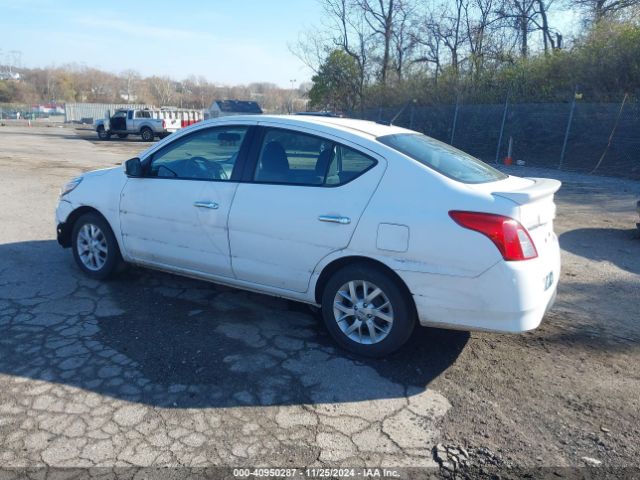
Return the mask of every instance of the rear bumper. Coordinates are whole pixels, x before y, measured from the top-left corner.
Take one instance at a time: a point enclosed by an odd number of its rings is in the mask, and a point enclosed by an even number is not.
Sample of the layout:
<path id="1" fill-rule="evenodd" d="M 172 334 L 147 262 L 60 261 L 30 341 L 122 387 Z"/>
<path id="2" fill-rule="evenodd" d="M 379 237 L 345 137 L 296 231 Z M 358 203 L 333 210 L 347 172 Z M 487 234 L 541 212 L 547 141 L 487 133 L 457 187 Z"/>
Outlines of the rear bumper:
<path id="1" fill-rule="evenodd" d="M 500 261 L 477 277 L 458 277 L 411 272 L 398 272 L 409 288 L 414 298 L 420 324 L 424 326 L 434 326 L 464 330 L 477 330 L 516 333 L 528 331 L 538 327 L 548 309 L 552 306 L 555 299 L 560 270 L 560 249 L 555 234 L 552 239 L 553 245 L 548 245 L 543 256 L 531 260 L 516 262 Z"/>

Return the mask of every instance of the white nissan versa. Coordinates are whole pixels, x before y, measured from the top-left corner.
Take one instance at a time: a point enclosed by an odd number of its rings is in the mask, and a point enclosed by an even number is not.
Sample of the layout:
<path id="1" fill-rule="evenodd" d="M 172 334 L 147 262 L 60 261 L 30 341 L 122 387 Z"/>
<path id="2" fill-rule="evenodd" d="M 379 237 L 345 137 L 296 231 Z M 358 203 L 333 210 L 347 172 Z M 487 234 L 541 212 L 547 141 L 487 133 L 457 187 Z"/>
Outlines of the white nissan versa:
<path id="1" fill-rule="evenodd" d="M 86 173 L 63 186 L 56 214 L 59 244 L 71 248 L 79 268 L 91 278 L 103 279 L 114 273 L 123 261 L 321 306 L 324 322 L 338 345 L 362 355 L 383 356 L 403 346 L 416 324 L 468 330 L 523 332 L 537 327 L 554 299 L 560 270 L 559 244 L 552 227 L 555 214 L 554 194 L 561 185 L 557 180 L 508 176 L 469 155 L 414 131 L 367 121 L 313 116 L 240 116 L 201 122 L 170 136 L 119 167 Z"/>

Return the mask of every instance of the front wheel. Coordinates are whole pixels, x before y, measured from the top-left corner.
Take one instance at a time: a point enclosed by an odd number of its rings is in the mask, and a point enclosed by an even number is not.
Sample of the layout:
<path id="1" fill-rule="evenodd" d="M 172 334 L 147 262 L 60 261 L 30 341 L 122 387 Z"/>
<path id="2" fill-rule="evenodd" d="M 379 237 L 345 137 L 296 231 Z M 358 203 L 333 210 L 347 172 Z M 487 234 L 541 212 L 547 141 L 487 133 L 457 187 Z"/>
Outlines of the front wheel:
<path id="1" fill-rule="evenodd" d="M 147 127 L 143 127 L 140 133 L 141 133 L 142 140 L 146 142 L 150 142 L 154 140 L 154 135 L 153 131 L 149 128 Z"/>
<path id="2" fill-rule="evenodd" d="M 372 357 L 382 357 L 395 351 L 405 344 L 414 330 L 416 315 L 410 295 L 397 279 L 382 269 L 367 265 L 357 265 L 353 264 L 338 271 L 328 280 L 322 295 L 322 313 L 325 325 L 336 342 L 345 349 L 360 355 Z"/>
<path id="3" fill-rule="evenodd" d="M 104 218 L 95 213 L 86 213 L 75 222 L 72 234 L 72 248 L 75 261 L 82 271 L 88 276 L 94 279 L 101 280 L 106 279 L 116 272 L 123 262 L 116 239 L 110 227 Z"/>
<path id="4" fill-rule="evenodd" d="M 110 137 L 110 135 L 103 126 L 100 126 L 97 130 L 98 138 L 101 140 L 108 140 Z"/>

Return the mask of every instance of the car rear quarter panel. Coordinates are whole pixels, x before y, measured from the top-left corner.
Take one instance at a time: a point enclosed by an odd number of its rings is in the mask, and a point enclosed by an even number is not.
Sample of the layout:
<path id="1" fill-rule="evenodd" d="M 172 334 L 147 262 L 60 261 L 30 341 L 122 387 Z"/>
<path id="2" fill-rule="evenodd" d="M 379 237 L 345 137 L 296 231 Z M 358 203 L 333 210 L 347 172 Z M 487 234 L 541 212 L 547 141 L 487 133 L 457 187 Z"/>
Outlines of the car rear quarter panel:
<path id="1" fill-rule="evenodd" d="M 474 191 L 465 185 L 442 176 L 421 164 L 393 151 L 389 150 L 383 154 L 388 158 L 388 167 L 382 180 L 363 215 L 352 239 L 349 249 L 371 257 L 381 259 L 392 269 L 453 276 L 476 277 L 501 260 L 501 255 L 493 243 L 483 235 L 461 227 L 449 217 L 449 210 L 466 210 L 498 213 L 507 215 L 513 212 L 514 204 L 503 199 L 497 199 L 488 194 Z M 408 233 L 408 244 L 405 251 L 392 251 L 384 249 L 385 241 L 380 241 L 381 224 L 405 226 Z"/>

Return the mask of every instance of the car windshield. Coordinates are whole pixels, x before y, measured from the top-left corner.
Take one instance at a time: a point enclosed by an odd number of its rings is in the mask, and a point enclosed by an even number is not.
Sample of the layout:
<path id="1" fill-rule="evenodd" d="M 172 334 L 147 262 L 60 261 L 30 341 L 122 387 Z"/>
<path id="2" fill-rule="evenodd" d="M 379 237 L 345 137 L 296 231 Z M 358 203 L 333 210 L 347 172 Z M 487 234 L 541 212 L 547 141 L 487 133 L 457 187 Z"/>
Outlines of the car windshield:
<path id="1" fill-rule="evenodd" d="M 410 157 L 448 177 L 463 183 L 485 183 L 505 179 L 506 175 L 478 159 L 446 144 L 421 134 L 415 134 L 407 133 L 382 136 L 377 138 L 378 141 Z"/>

